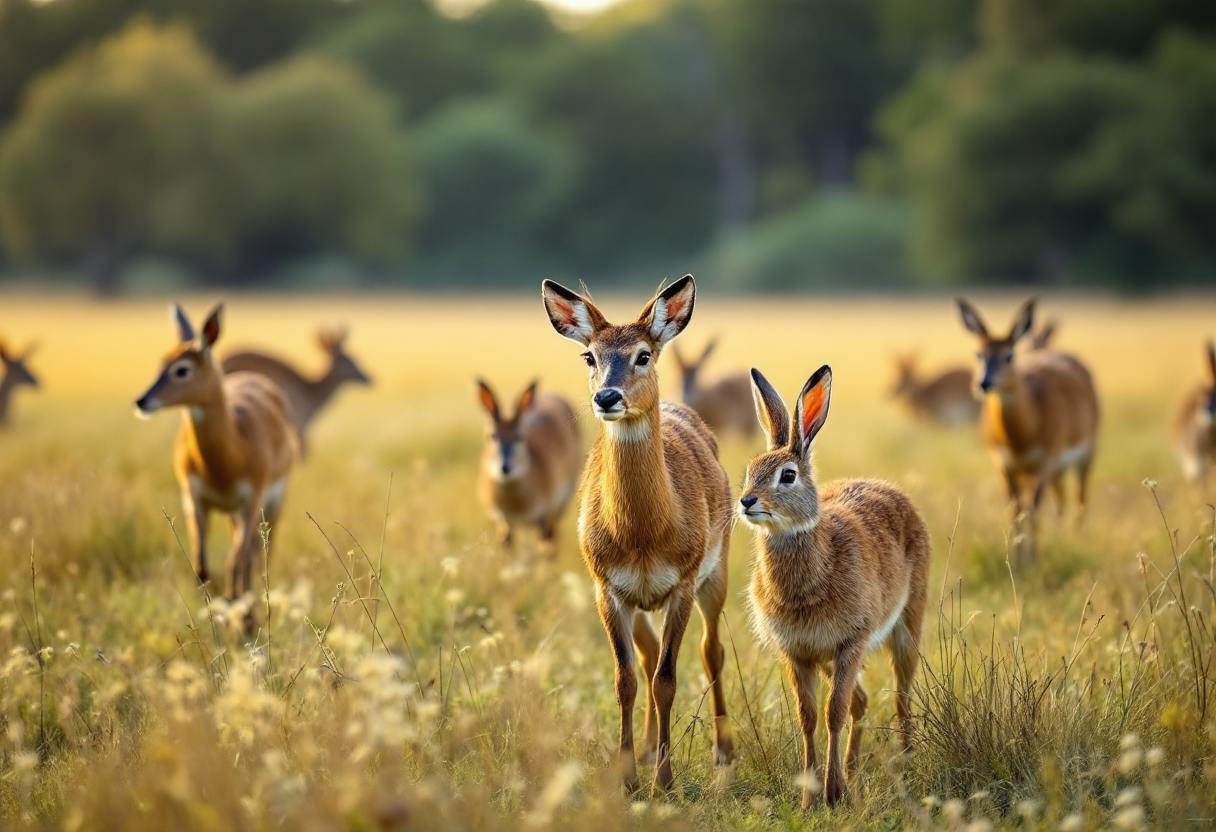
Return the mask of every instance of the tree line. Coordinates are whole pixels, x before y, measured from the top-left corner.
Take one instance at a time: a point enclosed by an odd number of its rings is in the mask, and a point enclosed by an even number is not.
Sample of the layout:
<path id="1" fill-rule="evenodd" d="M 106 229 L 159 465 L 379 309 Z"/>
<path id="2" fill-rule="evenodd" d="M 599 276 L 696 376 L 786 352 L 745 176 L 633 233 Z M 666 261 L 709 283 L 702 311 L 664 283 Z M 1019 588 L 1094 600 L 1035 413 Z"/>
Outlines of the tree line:
<path id="1" fill-rule="evenodd" d="M 719 0 L 626 0 L 583 26 L 566 27 L 531 0 L 492 0 L 459 19 L 422 0 L 0 0 L 0 271 L 84 272 L 100 292 L 118 291 L 123 265 L 143 256 L 173 260 L 202 282 L 292 281 L 301 263 L 337 257 L 368 282 L 533 282 L 537 275 L 616 278 L 693 268 L 724 288 L 784 290 L 1014 282 L 1143 288 L 1210 281 L 1216 273 L 1216 118 L 1216 5 L 1204 0 Z"/>

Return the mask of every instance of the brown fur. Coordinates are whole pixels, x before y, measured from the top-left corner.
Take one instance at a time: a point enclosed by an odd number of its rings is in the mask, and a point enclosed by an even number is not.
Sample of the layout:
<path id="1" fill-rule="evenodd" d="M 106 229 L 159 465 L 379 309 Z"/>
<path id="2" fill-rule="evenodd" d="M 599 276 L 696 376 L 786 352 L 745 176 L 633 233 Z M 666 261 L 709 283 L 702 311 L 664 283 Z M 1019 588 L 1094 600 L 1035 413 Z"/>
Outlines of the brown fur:
<path id="1" fill-rule="evenodd" d="M 10 424 L 11 403 L 14 392 L 22 386 L 26 386 L 36 389 L 40 386 L 38 380 L 26 364 L 34 349 L 31 345 L 20 356 L 9 352 L 4 344 L 0 342 L 0 363 L 3 367 L 3 374 L 0 378 L 0 428 L 6 427 Z"/>
<path id="2" fill-rule="evenodd" d="M 749 378 L 745 372 L 729 373 L 707 383 L 702 383 L 700 373 L 716 345 L 716 340 L 712 338 L 696 361 L 686 361 L 677 346 L 673 344 L 672 353 L 681 371 L 682 399 L 685 404 L 693 408 L 705 423 L 718 434 L 735 433 L 749 438 L 756 433 L 757 426 L 753 416 Z"/>
<path id="3" fill-rule="evenodd" d="M 816 769 L 816 674 L 822 672 L 830 684 L 825 713 L 829 733 L 824 778 L 826 800 L 833 804 L 845 794 L 845 769 L 841 761 L 841 735 L 847 718 L 852 718 L 846 757 L 848 772 L 855 771 L 868 699 L 856 680 L 866 653 L 881 645 L 887 654 L 896 678 L 896 705 L 905 752 L 910 751 L 911 708 L 910 689 L 919 661 L 918 649 L 925 607 L 931 543 L 924 522 L 910 499 L 894 485 L 876 480 L 837 480 L 817 490 L 811 459 L 811 444 L 827 417 L 832 373 L 825 366 L 805 385 L 792 421 L 780 397 L 757 370 L 752 370 L 756 409 L 769 440 L 768 450 L 750 461 L 739 508 L 741 518 L 758 529 L 759 539 L 749 595 L 757 636 L 784 657 L 796 697 L 804 743 L 804 764 L 808 779 Z M 802 804 L 806 809 L 815 796 L 809 785 L 803 787 Z"/>
<path id="4" fill-rule="evenodd" d="M 280 513 L 287 477 L 296 458 L 298 442 L 286 399 L 280 389 L 262 375 L 241 372 L 225 376 L 213 360 L 212 348 L 220 333 L 220 305 L 212 312 L 196 342 L 187 318 L 175 304 L 181 344 L 165 357 L 160 375 L 136 404 L 143 415 L 168 407 L 184 407 L 183 424 L 175 443 L 174 467 L 190 529 L 196 573 L 202 584 L 210 580 L 206 560 L 207 521 L 212 510 L 230 516 L 233 544 L 228 558 L 229 596 L 234 599 L 252 589 L 253 559 L 261 549 L 260 526 L 263 520 L 273 527 Z"/>
<path id="5" fill-rule="evenodd" d="M 1176 414 L 1173 426 L 1174 446 L 1185 476 L 1192 481 L 1206 479 L 1216 463 L 1216 420 L 1212 417 L 1216 408 L 1216 345 L 1210 340 L 1207 345 L 1207 380 L 1193 389 L 1184 397 Z"/>
<path id="6" fill-rule="evenodd" d="M 992 337 L 976 311 L 962 298 L 956 300 L 966 328 L 979 338 L 979 363 L 976 374 L 976 393 L 984 398 L 980 426 L 982 440 L 1004 478 L 1015 521 L 1015 560 L 1020 562 L 1034 557 L 1036 542 L 1035 516 L 1046 487 L 1052 487 L 1063 511 L 1063 474 L 1070 468 L 1077 469 L 1079 507 L 1084 510 L 1099 418 L 1099 405 L 1090 372 L 1077 358 L 1044 348 L 1015 355 L 1015 344 L 1033 329 L 1034 299 L 1024 303 L 1008 336 Z M 1024 507 L 1023 487 L 1029 486 L 1034 494 L 1028 511 Z"/>
<path id="7" fill-rule="evenodd" d="M 620 715 L 620 764 L 627 789 L 638 786 L 632 717 L 637 688 L 634 664 L 635 646 L 647 684 L 644 747 L 656 757 L 655 791 L 671 787 L 671 710 L 676 691 L 676 659 L 695 602 L 703 618 L 702 660 L 711 684 L 714 719 L 714 765 L 725 766 L 733 759 L 722 680 L 724 652 L 716 630 L 726 595 L 731 508 L 728 477 L 717 458 L 717 441 L 695 412 L 684 405 L 660 401 L 656 367 L 661 349 L 689 323 L 695 298 L 695 286 L 690 274 L 658 293 L 633 324 L 611 325 L 590 301 L 548 280 L 543 287 L 545 307 L 559 334 L 588 346 L 593 411 L 605 423 L 590 452 L 580 487 L 580 547 L 596 586 L 597 606 L 612 647 L 616 664 L 615 685 Z M 656 635 L 645 610 L 665 609 L 662 636 Z"/>
<path id="8" fill-rule="evenodd" d="M 574 411 L 564 398 L 554 393 L 536 393 L 536 383 L 529 386 L 520 397 L 514 413 L 509 416 L 502 412 L 493 393 L 485 382 L 480 382 L 480 399 L 488 415 L 486 439 L 479 472 L 478 491 L 481 502 L 498 526 L 501 541 L 508 549 L 512 544 L 512 526 L 522 524 L 536 524 L 545 547 L 551 547 L 556 535 L 558 521 L 575 492 L 583 461 L 582 444 Z"/>
<path id="9" fill-rule="evenodd" d="M 911 356 L 902 356 L 897 359 L 898 380 L 892 392 L 893 397 L 903 399 L 914 415 L 950 426 L 968 422 L 974 423 L 980 413 L 980 405 L 971 391 L 971 372 L 963 367 L 945 369 L 927 380 L 918 376 L 915 357 Z"/>
<path id="10" fill-rule="evenodd" d="M 329 359 L 329 365 L 325 372 L 314 378 L 305 377 L 287 363 L 270 355 L 254 351 L 246 351 L 230 354 L 223 361 L 224 373 L 251 372 L 265 376 L 281 389 L 286 397 L 296 429 L 300 437 L 302 456 L 306 454 L 307 448 L 306 430 L 317 414 L 332 398 L 342 385 L 349 382 L 370 385 L 371 381 L 345 349 L 345 344 L 348 334 L 344 329 L 331 332 L 319 331 L 317 342 Z"/>

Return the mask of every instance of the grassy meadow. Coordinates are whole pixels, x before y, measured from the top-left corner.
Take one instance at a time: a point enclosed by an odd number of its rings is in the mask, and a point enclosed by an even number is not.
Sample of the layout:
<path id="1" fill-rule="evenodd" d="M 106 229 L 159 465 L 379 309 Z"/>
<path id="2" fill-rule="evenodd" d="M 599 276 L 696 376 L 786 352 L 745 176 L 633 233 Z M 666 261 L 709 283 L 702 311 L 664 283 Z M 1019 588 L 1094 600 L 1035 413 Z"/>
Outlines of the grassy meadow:
<path id="1" fill-rule="evenodd" d="M 906 488 L 923 512 L 934 541 L 930 607 L 916 697 L 917 751 L 909 764 L 895 754 L 890 674 L 881 655 L 869 660 L 864 679 L 872 701 L 860 773 L 847 806 L 800 815 L 794 781 L 802 756 L 790 689 L 775 659 L 757 649 L 743 607 L 753 532 L 736 525 L 730 557 L 726 688 L 738 756 L 732 783 L 714 782 L 697 618 L 683 643 L 673 733 L 677 788 L 657 801 L 620 794 L 613 769 L 617 726 L 610 657 L 568 515 L 555 561 L 533 557 L 530 535 L 513 557 L 500 552 L 473 492 L 483 427 L 472 380 L 480 375 L 509 398 L 534 377 L 578 402 L 588 445 L 598 428 L 587 412 L 581 351 L 549 328 L 537 293 L 533 297 L 229 297 L 220 350 L 265 345 L 313 370 L 322 360 L 311 339 L 317 325 L 350 324 L 349 348 L 377 384 L 344 390 L 313 426 L 310 457 L 295 470 L 262 594 L 252 600 L 259 631 L 247 639 L 236 611 L 195 585 L 170 461 L 177 414 L 137 421 L 131 403 L 152 381 L 174 337 L 164 300 L 110 302 L 13 296 L 0 299 L 0 333 L 13 345 L 41 342 L 31 364 L 44 389 L 17 394 L 12 428 L 0 435 L 0 824 L 4 829 L 773 829 L 1210 828 L 1216 821 L 1216 688 L 1211 497 L 1183 485 L 1165 430 L 1182 391 L 1202 378 L 1202 341 L 1213 334 L 1212 297 L 1126 303 L 1100 297 L 1045 298 L 1040 311 L 1062 321 L 1056 344 L 1091 363 L 1104 410 L 1089 513 L 1080 526 L 1045 511 L 1038 563 L 1011 575 L 1003 489 L 973 430 L 951 431 L 916 423 L 887 397 L 895 352 L 916 347 L 926 370 L 970 360 L 975 350 L 947 299 L 751 300 L 703 295 L 681 345 L 690 351 L 719 334 L 714 369 L 759 366 L 788 401 L 817 366 L 830 362 L 835 376 L 832 410 L 815 452 L 819 477 L 885 476 Z M 736 488 L 754 444 L 727 438 L 721 456 Z M 978 298 L 992 328 L 1006 327 L 1018 297 Z M 601 298 L 610 319 L 633 317 L 645 297 Z M 222 523 L 213 522 L 211 562 L 222 564 L 227 542 Z M 182 303 L 198 324 L 214 297 L 190 297 Z M 677 395 L 675 362 L 659 361 L 664 390 Z"/>

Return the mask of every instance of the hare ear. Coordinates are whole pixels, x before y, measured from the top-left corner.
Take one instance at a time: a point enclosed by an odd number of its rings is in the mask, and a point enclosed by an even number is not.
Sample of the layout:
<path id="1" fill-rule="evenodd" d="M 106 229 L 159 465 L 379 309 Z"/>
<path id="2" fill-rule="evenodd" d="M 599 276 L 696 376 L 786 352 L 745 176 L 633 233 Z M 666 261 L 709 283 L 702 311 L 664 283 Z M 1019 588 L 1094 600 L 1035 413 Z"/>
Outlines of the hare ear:
<path id="1" fill-rule="evenodd" d="M 1208 340 L 1207 345 L 1207 354 L 1209 369 L 1213 382 L 1216 382 L 1216 343 L 1212 340 Z"/>
<path id="2" fill-rule="evenodd" d="M 493 420 L 498 421 L 499 417 L 499 410 L 497 401 L 493 392 L 487 384 L 482 380 L 478 379 L 477 382 L 480 402 L 482 406 Z"/>
<path id="3" fill-rule="evenodd" d="M 970 303 L 961 297 L 956 297 L 955 301 L 961 317 L 964 327 L 973 334 L 981 338 L 989 338 L 989 333 L 982 319 L 977 311 L 972 307 Z"/>
<path id="4" fill-rule="evenodd" d="M 804 456 L 809 456 L 812 443 L 826 421 L 829 409 L 831 393 L 832 373 L 829 365 L 823 365 L 808 380 L 799 396 L 792 427 L 794 436 L 791 446 L 794 451 Z"/>
<path id="5" fill-rule="evenodd" d="M 533 381 L 522 393 L 518 401 L 516 412 L 520 416 L 534 404 L 538 381 Z"/>
<path id="6" fill-rule="evenodd" d="M 171 304 L 171 317 L 177 330 L 180 343 L 186 343 L 194 341 L 195 337 L 195 332 L 189 319 L 180 305 L 175 302 Z"/>
<path id="7" fill-rule="evenodd" d="M 563 286 L 551 280 L 544 280 L 542 284 L 542 292 L 544 304 L 551 323 L 558 333 L 585 346 L 589 344 L 595 333 L 608 325 L 607 321 L 593 303 Z"/>
<path id="8" fill-rule="evenodd" d="M 1033 331 L 1036 299 L 1032 297 L 1025 302 L 1019 310 L 1018 315 L 1011 330 L 1010 339 L 1015 343 Z"/>
<path id="9" fill-rule="evenodd" d="M 682 332 L 690 322 L 695 302 L 695 281 L 690 273 L 659 292 L 644 309 L 637 319 L 637 323 L 645 327 L 660 349 Z"/>
<path id="10" fill-rule="evenodd" d="M 789 418 L 788 411 L 778 393 L 758 369 L 752 368 L 750 372 L 752 383 L 752 392 L 758 420 L 768 439 L 768 450 L 774 450 L 787 446 L 789 439 Z"/>

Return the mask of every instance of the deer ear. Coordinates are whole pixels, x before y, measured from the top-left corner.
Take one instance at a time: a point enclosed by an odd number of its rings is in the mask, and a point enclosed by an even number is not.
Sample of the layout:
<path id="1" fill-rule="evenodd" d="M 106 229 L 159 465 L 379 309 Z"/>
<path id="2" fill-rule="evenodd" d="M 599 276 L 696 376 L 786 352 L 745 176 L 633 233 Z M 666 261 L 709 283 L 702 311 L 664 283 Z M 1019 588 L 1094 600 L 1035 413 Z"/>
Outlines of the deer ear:
<path id="1" fill-rule="evenodd" d="M 769 450 L 775 450 L 787 445 L 789 441 L 789 417 L 787 408 L 776 391 L 758 369 L 752 368 L 750 372 L 754 404 L 759 422 L 767 437 Z"/>
<path id="2" fill-rule="evenodd" d="M 171 304 L 171 318 L 177 330 L 180 343 L 185 343 L 192 342 L 195 338 L 195 334 L 194 329 L 186 314 L 179 304 L 175 302 Z"/>
<path id="3" fill-rule="evenodd" d="M 968 301 L 960 297 L 956 297 L 955 301 L 961 317 L 964 327 L 973 334 L 981 338 L 985 338 L 989 337 L 988 331 L 982 319 L 976 310 L 972 307 Z"/>
<path id="4" fill-rule="evenodd" d="M 709 340 L 704 349 L 697 363 L 701 365 L 705 363 L 716 347 L 717 342 L 717 338 L 715 337 Z"/>
<path id="5" fill-rule="evenodd" d="M 534 380 L 522 393 L 518 401 L 517 407 L 516 411 L 517 415 L 522 414 L 533 405 L 535 398 L 538 382 Z"/>
<path id="6" fill-rule="evenodd" d="M 7 347 L 5 343 L 0 342 L 0 358 L 3 362 L 7 363 L 11 361 L 11 357 Z"/>
<path id="7" fill-rule="evenodd" d="M 812 443 L 826 421 L 829 409 L 831 393 L 832 374 L 829 365 L 824 365 L 811 376 L 800 393 L 792 427 L 795 435 L 793 450 L 805 456 L 809 454 Z"/>
<path id="8" fill-rule="evenodd" d="M 606 319 L 590 301 L 554 281 L 546 280 L 542 282 L 542 292 L 544 304 L 551 323 L 558 333 L 587 347 L 596 332 L 607 325 Z"/>
<path id="9" fill-rule="evenodd" d="M 637 322 L 645 326 L 651 336 L 661 349 L 684 330 L 690 321 L 695 301 L 695 281 L 690 273 L 676 281 L 670 286 L 662 289 L 640 314 Z"/>
<path id="10" fill-rule="evenodd" d="M 1208 340 L 1207 345 L 1207 355 L 1210 374 L 1214 382 L 1216 382 L 1216 343 L 1212 340 Z"/>
<path id="11" fill-rule="evenodd" d="M 323 328 L 317 330 L 316 341 L 319 347 L 326 353 L 332 353 L 334 342 L 331 333 Z"/>
<path id="12" fill-rule="evenodd" d="M 1048 347 L 1051 340 L 1054 336 L 1056 328 L 1056 320 L 1049 320 L 1035 335 L 1033 341 L 1035 348 L 1040 349 L 1044 349 Z"/>
<path id="13" fill-rule="evenodd" d="M 1031 297 L 1022 306 L 1019 310 L 1018 314 L 1010 334 L 1011 340 L 1016 343 L 1019 340 L 1029 334 L 1033 330 L 1036 299 Z"/>
<path id="14" fill-rule="evenodd" d="M 480 403 L 493 420 L 497 421 L 499 417 L 499 410 L 497 401 L 493 392 L 487 384 L 482 380 L 478 379 L 477 382 Z"/>
<path id="15" fill-rule="evenodd" d="M 223 311 L 224 306 L 222 302 L 216 305 L 208 316 L 203 325 L 199 339 L 199 350 L 207 355 L 221 335 Z"/>

